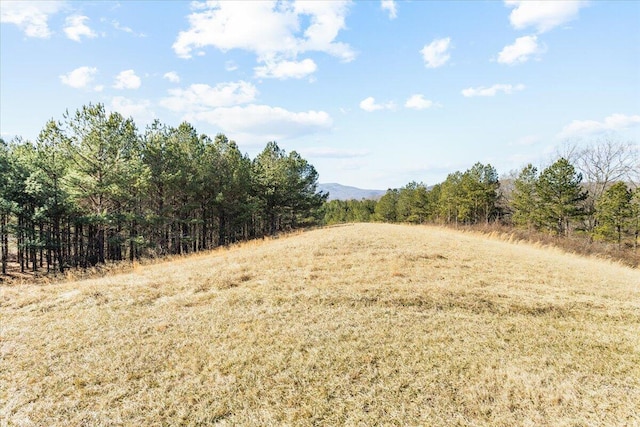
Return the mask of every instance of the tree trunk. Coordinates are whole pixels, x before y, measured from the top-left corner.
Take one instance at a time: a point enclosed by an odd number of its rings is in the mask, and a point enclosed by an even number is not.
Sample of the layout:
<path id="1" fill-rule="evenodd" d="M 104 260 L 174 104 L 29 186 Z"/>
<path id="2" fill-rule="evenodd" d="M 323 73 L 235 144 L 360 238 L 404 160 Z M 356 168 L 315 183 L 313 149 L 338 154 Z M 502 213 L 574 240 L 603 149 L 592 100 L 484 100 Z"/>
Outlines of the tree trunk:
<path id="1" fill-rule="evenodd" d="M 226 240 L 225 232 L 226 226 L 226 219 L 224 213 L 221 213 L 219 216 L 218 227 L 219 225 L 218 236 L 218 245 L 224 245 Z"/>
<path id="2" fill-rule="evenodd" d="M 36 232 L 35 228 L 35 224 L 31 223 L 30 226 L 30 257 L 32 265 L 32 272 L 36 272 L 38 267 L 37 262 L 38 264 L 37 255 L 37 249 L 35 244 Z"/>
<path id="3" fill-rule="evenodd" d="M 97 262 L 103 264 L 105 263 L 105 229 L 101 224 L 98 231 L 96 241 L 96 248 Z"/>
<path id="4" fill-rule="evenodd" d="M 136 258 L 135 251 L 136 247 L 135 246 L 135 240 L 137 236 L 137 225 L 135 220 L 133 221 L 132 221 L 130 226 L 129 241 L 129 259 L 132 264 L 134 260 Z"/>
<path id="5" fill-rule="evenodd" d="M 7 215 L 3 214 L 0 218 L 0 238 L 1 254 L 2 274 L 5 275 L 7 274 L 8 248 L 8 244 L 7 221 Z"/>
<path id="6" fill-rule="evenodd" d="M 204 202 L 201 207 L 202 211 L 202 221 L 201 234 L 202 232 L 199 249 L 202 250 L 206 250 L 207 248 L 207 232 L 208 234 L 207 225 L 206 209 L 206 205 Z"/>
<path id="7" fill-rule="evenodd" d="M 18 219 L 18 231 L 17 235 L 18 255 L 18 261 L 20 265 L 21 273 L 25 272 L 24 248 L 24 232 L 22 219 L 20 216 Z"/>
<path id="8" fill-rule="evenodd" d="M 62 243 L 62 239 L 60 227 L 60 218 L 57 217 L 55 218 L 53 234 L 54 232 L 54 245 L 55 255 L 57 263 L 58 268 L 61 273 L 64 273 L 64 261 Z"/>

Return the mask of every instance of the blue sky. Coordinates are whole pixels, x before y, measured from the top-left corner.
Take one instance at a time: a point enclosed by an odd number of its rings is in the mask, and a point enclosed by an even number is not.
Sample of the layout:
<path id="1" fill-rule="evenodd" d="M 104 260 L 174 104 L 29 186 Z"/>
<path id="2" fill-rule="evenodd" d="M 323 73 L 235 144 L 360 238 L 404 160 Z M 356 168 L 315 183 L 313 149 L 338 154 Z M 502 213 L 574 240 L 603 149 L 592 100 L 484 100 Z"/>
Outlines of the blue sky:
<path id="1" fill-rule="evenodd" d="M 221 132 L 237 142 L 242 151 L 253 157 L 272 139 L 285 149 L 298 151 L 317 168 L 321 181 L 369 188 L 399 187 L 413 180 L 432 184 L 443 181 L 449 171 L 464 170 L 477 161 L 494 165 L 503 174 L 531 162 L 543 166 L 564 143 L 585 144 L 607 135 L 640 143 L 640 1 L 476 1 L 460 2 L 414 1 L 292 2 L 48 1 L 38 2 L 1 0 L 0 5 L 0 132 L 6 141 L 17 135 L 34 140 L 47 120 L 92 102 L 134 118 L 141 132 L 155 118 L 175 127 L 185 119 L 210 137 Z"/>

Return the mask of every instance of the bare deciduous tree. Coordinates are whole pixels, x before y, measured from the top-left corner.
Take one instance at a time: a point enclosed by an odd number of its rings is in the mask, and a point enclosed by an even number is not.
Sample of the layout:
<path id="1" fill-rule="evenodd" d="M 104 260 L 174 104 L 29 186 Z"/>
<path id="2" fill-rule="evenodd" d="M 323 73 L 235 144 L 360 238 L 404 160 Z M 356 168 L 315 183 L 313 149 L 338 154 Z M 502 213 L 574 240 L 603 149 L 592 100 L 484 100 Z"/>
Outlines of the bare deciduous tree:
<path id="1" fill-rule="evenodd" d="M 594 213 L 596 203 L 613 183 L 621 181 L 629 184 L 633 187 L 637 187 L 640 183 L 640 153 L 638 145 L 630 141 L 625 141 L 615 136 L 607 135 L 586 144 L 579 140 L 566 142 L 559 152 L 573 164 L 582 173 L 585 187 L 590 195 L 585 202 L 587 217 L 587 227 L 591 230 L 596 226 Z"/>
<path id="2" fill-rule="evenodd" d="M 631 182 L 636 182 L 640 166 L 640 159 L 637 145 L 628 141 L 624 141 L 610 137 L 603 137 L 578 151 L 576 159 L 576 166 L 582 173 L 585 180 L 591 188 L 588 189 L 597 200 L 611 184 L 618 181 Z"/>

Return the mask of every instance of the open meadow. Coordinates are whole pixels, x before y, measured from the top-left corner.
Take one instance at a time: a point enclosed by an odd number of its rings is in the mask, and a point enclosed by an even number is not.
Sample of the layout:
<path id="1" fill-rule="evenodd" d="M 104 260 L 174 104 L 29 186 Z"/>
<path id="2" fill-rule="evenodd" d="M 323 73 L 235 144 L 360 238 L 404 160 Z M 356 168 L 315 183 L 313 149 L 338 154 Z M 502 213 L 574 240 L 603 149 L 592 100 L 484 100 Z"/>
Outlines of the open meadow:
<path id="1" fill-rule="evenodd" d="M 378 224 L 358 224 L 321 229 L 253 242 L 157 264 L 134 267 L 131 271 L 102 278 L 42 285 L 0 285 L 0 426 L 212 425 L 305 425 L 640 426 L 640 271 L 601 260 L 566 254 L 560 250 L 434 227 Z"/>

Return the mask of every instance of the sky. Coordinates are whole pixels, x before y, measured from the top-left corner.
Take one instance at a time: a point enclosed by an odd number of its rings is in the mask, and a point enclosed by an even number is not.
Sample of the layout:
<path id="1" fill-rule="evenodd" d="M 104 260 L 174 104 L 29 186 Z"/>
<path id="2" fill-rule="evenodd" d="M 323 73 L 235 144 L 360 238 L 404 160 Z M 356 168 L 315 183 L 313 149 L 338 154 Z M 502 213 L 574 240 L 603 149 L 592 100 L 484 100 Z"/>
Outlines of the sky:
<path id="1" fill-rule="evenodd" d="M 103 103 L 107 109 L 134 119 L 141 133 L 155 119 L 174 127 L 186 120 L 209 137 L 222 132 L 252 158 L 271 140 L 287 151 L 295 150 L 317 168 L 320 182 L 378 189 L 397 188 L 415 180 L 430 185 L 443 181 L 449 172 L 464 171 L 477 162 L 493 164 L 501 175 L 529 164 L 543 165 L 568 144 L 589 144 L 604 137 L 640 143 L 640 1 L 292 1 L 0 1 L 0 135 L 8 141 L 17 136 L 34 141 L 49 118 L 57 120 L 88 103 Z"/>

